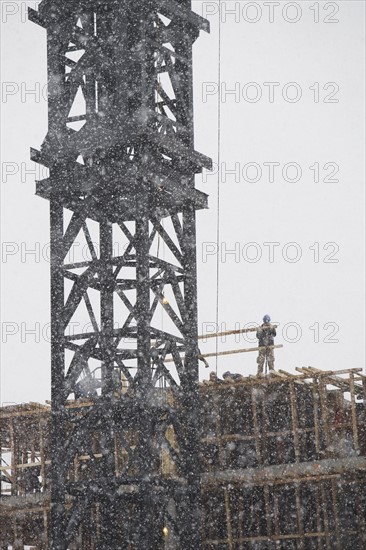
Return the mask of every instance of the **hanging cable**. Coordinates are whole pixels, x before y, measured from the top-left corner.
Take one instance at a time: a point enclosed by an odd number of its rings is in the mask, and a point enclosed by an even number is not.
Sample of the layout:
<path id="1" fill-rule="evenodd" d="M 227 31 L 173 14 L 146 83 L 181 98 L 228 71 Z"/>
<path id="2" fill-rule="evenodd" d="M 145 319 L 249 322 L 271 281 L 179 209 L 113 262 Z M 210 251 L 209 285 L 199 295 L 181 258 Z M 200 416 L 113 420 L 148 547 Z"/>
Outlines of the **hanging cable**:
<path id="1" fill-rule="evenodd" d="M 216 237 L 217 251 L 216 274 L 216 329 L 219 333 L 219 287 L 220 265 L 220 220 L 220 163 L 221 157 L 220 153 L 221 139 L 221 8 L 221 0 L 218 0 L 219 9 L 218 46 L 218 127 L 217 140 L 218 156 L 217 154 L 218 162 L 218 171 L 217 194 L 217 226 Z M 217 376 L 218 370 L 218 348 L 219 341 L 217 336 L 215 341 L 216 355 L 215 370 Z"/>

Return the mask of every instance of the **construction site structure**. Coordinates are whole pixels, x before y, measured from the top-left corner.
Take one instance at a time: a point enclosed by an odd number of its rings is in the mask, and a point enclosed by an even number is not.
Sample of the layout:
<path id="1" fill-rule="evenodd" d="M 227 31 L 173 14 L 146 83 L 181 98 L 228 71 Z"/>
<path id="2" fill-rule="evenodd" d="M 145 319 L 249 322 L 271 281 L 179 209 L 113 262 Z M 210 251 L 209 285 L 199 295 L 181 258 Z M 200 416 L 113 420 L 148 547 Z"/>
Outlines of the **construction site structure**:
<path id="1" fill-rule="evenodd" d="M 47 168 L 50 176 L 36 183 L 36 193 L 50 202 L 51 336 L 51 407 L 32 404 L 1 409 L 1 547 L 65 550 L 253 549 L 361 548 L 365 547 L 365 379 L 356 369 L 340 373 L 305 370 L 296 376 L 278 373 L 269 377 L 215 379 L 199 386 L 198 361 L 203 358 L 197 344 L 196 210 L 207 208 L 207 196 L 195 188 L 195 175 L 213 166 L 210 159 L 194 150 L 192 48 L 201 31 L 209 31 L 209 22 L 191 11 L 191 0 L 41 0 L 37 10 L 29 9 L 29 19 L 47 31 L 48 131 L 40 150 L 31 149 L 31 159 Z"/>
<path id="2" fill-rule="evenodd" d="M 76 544 L 80 529 L 87 528 L 96 534 L 99 549 L 124 548 L 126 539 L 132 547 L 147 550 L 159 546 L 163 531 L 173 532 L 180 549 L 200 548 L 199 435 L 196 244 L 196 211 L 207 207 L 207 196 L 195 188 L 195 175 L 212 166 L 210 159 L 194 151 L 193 112 L 192 48 L 201 31 L 209 31 L 209 22 L 191 11 L 191 0 L 41 0 L 37 11 L 29 8 L 29 19 L 47 30 L 48 101 L 48 133 L 39 151 L 32 149 L 31 158 L 49 169 L 49 177 L 37 182 L 36 193 L 50 202 L 51 326 L 51 427 L 50 452 L 51 504 L 49 548 L 63 550 Z M 163 478 L 159 458 L 161 448 L 165 449 L 178 472 L 174 480 Z M 91 457 L 72 479 L 68 476 L 71 467 L 84 455 Z M 174 399 L 169 405 L 161 399 L 160 385 L 171 387 Z M 69 397 L 92 399 L 87 407 L 69 407 Z M 121 379 L 125 380 L 123 394 L 118 390 Z M 165 257 L 158 253 L 164 245 Z"/>
<path id="3" fill-rule="evenodd" d="M 201 445 L 201 472 L 200 548 L 215 550 L 278 550 L 360 550 L 366 547 L 366 378 L 358 368 L 339 371 L 323 371 L 309 367 L 299 369 L 296 375 L 277 370 L 267 377 L 226 377 L 225 381 L 212 377 L 200 384 L 202 432 Z M 23 549 L 26 544 L 40 550 L 48 548 L 50 533 L 50 516 L 52 473 L 51 411 L 49 406 L 30 403 L 25 405 L 2 407 L 0 423 L 1 449 L 1 548 Z M 77 453 L 67 471 L 67 483 L 87 481 L 95 467 L 103 464 L 101 433 L 96 430 L 91 448 Z M 76 539 L 67 547 L 71 550 L 93 550 L 98 548 L 98 537 L 103 519 L 96 505 L 88 517 L 78 526 Z M 169 447 L 179 452 L 173 430 L 167 434 L 167 447 L 161 447 L 158 459 L 161 474 L 166 483 L 177 483 L 180 474 Z M 174 530 L 162 525 L 160 539 L 155 541 L 155 549 L 181 549 Z M 66 408 L 82 419 L 94 405 L 89 399 L 68 400 Z M 128 461 L 128 454 L 115 436 L 114 472 L 117 477 Z M 121 508 L 122 528 L 126 528 L 118 546 L 129 550 L 135 547 L 131 532 L 132 526 Z M 175 393 L 169 388 L 160 388 L 160 402 L 174 408 Z M 130 446 L 137 436 L 132 425 L 125 435 Z M 71 506 L 73 497 L 69 496 L 65 505 Z"/>

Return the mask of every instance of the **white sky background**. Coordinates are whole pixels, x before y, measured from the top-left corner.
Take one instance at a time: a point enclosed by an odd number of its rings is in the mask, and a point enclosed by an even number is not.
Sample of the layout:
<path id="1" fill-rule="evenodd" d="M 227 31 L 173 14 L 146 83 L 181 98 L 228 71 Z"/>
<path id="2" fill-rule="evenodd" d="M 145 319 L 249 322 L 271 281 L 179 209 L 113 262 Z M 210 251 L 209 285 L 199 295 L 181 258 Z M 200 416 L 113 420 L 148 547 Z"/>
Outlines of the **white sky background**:
<path id="1" fill-rule="evenodd" d="M 364 366 L 364 75 L 365 2 L 361 1 L 333 2 L 281 2 L 274 7 L 274 22 L 270 22 L 270 7 L 264 2 L 222 2 L 221 51 L 220 76 L 222 84 L 220 138 L 220 160 L 229 170 L 239 163 L 240 175 L 220 174 L 219 328 L 225 331 L 259 321 L 266 312 L 280 325 L 276 342 L 285 346 L 276 353 L 276 367 L 293 372 L 296 366 L 313 366 L 328 370 Z M 1 404 L 44 400 L 50 398 L 50 345 L 46 338 L 49 319 L 49 264 L 46 257 L 49 234 L 48 202 L 35 196 L 34 174 L 26 174 L 23 170 L 36 168 L 29 160 L 29 147 L 39 148 L 47 132 L 47 105 L 42 93 L 46 80 L 46 42 L 44 29 L 25 21 L 26 4 L 34 7 L 34 2 L 2 2 L 2 92 L 2 139 L 2 335 Z M 215 90 L 219 76 L 219 18 L 217 3 L 194 0 L 192 9 L 211 20 L 211 35 L 202 32 L 194 47 L 194 72 L 196 149 L 218 161 L 218 131 L 219 97 Z M 210 210 L 200 211 L 197 217 L 198 290 L 199 294 L 199 332 L 212 331 L 216 318 L 217 174 L 206 174 L 205 181 L 197 177 L 197 187 L 209 194 Z M 256 370 L 256 352 L 219 358 L 217 370 L 254 374 Z M 298 182 L 285 181 L 281 171 L 287 163 L 297 163 L 303 172 Z M 231 338 L 219 343 L 219 350 L 252 347 L 256 342 Z M 263 170 L 258 182 L 244 181 L 247 163 L 257 163 Z M 295 82 L 302 95 L 298 102 L 286 101 L 286 83 Z M 339 102 L 325 103 L 324 99 L 336 88 L 326 83 L 335 83 L 340 89 L 332 96 Z M 323 181 L 336 164 L 339 168 L 335 182 Z M 264 163 L 281 163 L 275 169 L 273 182 L 269 182 L 269 169 Z M 201 352 L 215 351 L 214 339 L 201 346 Z M 314 182 L 314 170 L 308 168 L 319 162 L 320 182 Z M 298 262 L 285 261 L 283 255 L 293 258 L 297 250 L 302 255 Z M 272 263 L 269 257 L 269 242 L 277 243 Z M 273 103 L 269 98 L 269 82 L 275 83 Z M 319 102 L 314 101 L 314 85 L 319 82 Z M 41 250 L 38 256 L 23 253 L 38 246 Z M 34 96 L 23 92 L 38 86 L 41 91 Z M 263 94 L 260 100 L 251 103 L 257 88 Z M 239 98 L 224 92 L 237 86 Z M 225 248 L 237 250 L 237 256 L 225 254 Z M 288 97 L 293 99 L 296 89 L 288 87 Z M 295 171 L 289 167 L 287 179 L 294 178 Z M 246 173 L 249 179 L 256 177 L 253 168 Z M 257 262 L 250 261 L 258 253 L 263 254 Z M 207 377 L 209 372 L 202 367 L 201 378 Z M 203 97 L 208 85 L 213 94 Z M 236 15 L 229 15 L 226 11 L 236 8 Z M 25 333 L 35 327 L 37 335 Z M 319 23 L 313 22 L 318 8 Z M 215 360 L 210 358 L 210 366 L 215 369 Z M 314 261 L 319 245 L 319 261 Z M 326 23 L 326 18 L 340 21 Z"/>

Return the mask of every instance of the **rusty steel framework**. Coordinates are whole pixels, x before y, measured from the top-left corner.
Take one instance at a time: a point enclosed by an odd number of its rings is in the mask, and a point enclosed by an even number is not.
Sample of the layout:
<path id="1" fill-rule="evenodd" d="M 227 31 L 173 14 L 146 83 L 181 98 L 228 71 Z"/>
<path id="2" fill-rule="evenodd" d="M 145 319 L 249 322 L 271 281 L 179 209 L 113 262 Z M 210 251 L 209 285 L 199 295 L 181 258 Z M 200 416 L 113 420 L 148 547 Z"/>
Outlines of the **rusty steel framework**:
<path id="1" fill-rule="evenodd" d="M 366 378 L 357 369 L 331 372 L 302 367 L 296 376 L 279 371 L 266 378 L 248 377 L 238 382 L 205 382 L 200 385 L 202 430 L 201 521 L 201 548 L 229 550 L 278 550 L 353 550 L 366 547 Z M 3 407 L 0 411 L 2 497 L 0 517 L 1 532 L 0 547 L 21 549 L 27 544 L 39 550 L 48 549 L 51 494 L 51 407 L 31 403 L 23 406 Z M 68 470 L 67 477 L 70 482 L 88 480 L 95 462 L 103 464 L 100 433 L 94 432 L 93 453 L 78 454 Z M 70 550 L 95 550 L 98 546 L 96 534 L 101 530 L 103 519 L 97 506 L 79 526 L 75 540 L 69 546 Z M 177 469 L 168 448 L 160 448 L 161 472 L 164 480 L 177 480 Z M 93 400 L 68 400 L 67 409 L 82 418 L 93 405 Z M 115 438 L 115 470 L 120 473 L 127 459 L 126 450 Z M 173 532 L 168 530 L 166 538 L 156 542 L 156 547 L 177 550 L 181 547 Z M 162 400 L 173 407 L 176 394 L 171 388 L 159 388 Z M 134 548 L 127 530 L 121 546 L 129 550 Z M 136 435 L 133 428 L 124 434 L 131 445 Z M 171 430 L 167 435 L 170 446 L 176 447 L 175 435 Z"/>
<path id="2" fill-rule="evenodd" d="M 75 539 L 80 525 L 88 521 L 92 532 L 96 513 L 99 527 L 94 534 L 96 548 L 126 548 L 126 539 L 133 548 L 158 548 L 165 527 L 174 533 L 180 548 L 199 548 L 199 428 L 195 210 L 207 207 L 207 195 L 195 189 L 194 175 L 211 166 L 211 161 L 193 149 L 192 46 L 202 30 L 209 31 L 208 22 L 190 10 L 190 0 L 42 0 L 37 11 L 29 9 L 29 19 L 47 29 L 48 64 L 48 132 L 40 151 L 32 150 L 31 159 L 49 168 L 49 177 L 37 183 L 36 193 L 50 201 L 51 251 L 51 357 L 52 401 L 50 549 L 65 550 Z M 81 454 L 90 456 L 89 475 L 82 480 L 68 478 L 69 467 Z M 178 472 L 174 480 L 163 479 L 159 457 L 159 448 L 168 449 Z M 93 400 L 82 416 L 66 406 L 70 396 Z M 175 395 L 174 407 L 160 401 L 156 388 L 161 384 L 170 386 Z M 122 467 L 116 470 L 116 441 L 126 457 Z M 159 324 L 160 309 L 166 315 L 168 328 L 163 330 Z M 161 259 L 158 249 L 163 243 L 170 257 Z M 173 430 L 174 447 L 166 437 Z M 84 242 L 83 255 L 74 252 Z M 125 434 L 134 431 L 133 443 Z M 117 390 L 123 378 L 124 392 Z M 98 453 L 94 447 L 95 439 L 99 442 Z M 165 358 L 174 359 L 167 366 Z"/>

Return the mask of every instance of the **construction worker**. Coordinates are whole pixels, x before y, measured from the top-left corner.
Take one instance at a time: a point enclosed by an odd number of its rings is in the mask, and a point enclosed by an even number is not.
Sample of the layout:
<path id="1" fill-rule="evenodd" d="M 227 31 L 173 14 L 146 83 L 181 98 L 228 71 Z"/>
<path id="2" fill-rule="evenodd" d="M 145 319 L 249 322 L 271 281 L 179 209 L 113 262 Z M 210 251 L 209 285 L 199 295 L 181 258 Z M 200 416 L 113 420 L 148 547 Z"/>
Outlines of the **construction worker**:
<path id="1" fill-rule="evenodd" d="M 263 324 L 257 329 L 256 336 L 259 342 L 258 344 L 260 348 L 257 359 L 258 371 L 258 376 L 263 376 L 263 370 L 264 362 L 266 362 L 270 371 L 274 370 L 274 351 L 272 347 L 268 347 L 274 345 L 274 337 L 276 336 L 276 332 L 275 327 L 271 325 L 271 321 L 270 316 L 266 314 L 263 318 Z"/>
<path id="2" fill-rule="evenodd" d="M 225 371 L 227 372 L 223 373 L 223 380 L 226 382 L 237 382 L 243 380 L 243 376 L 237 373 L 232 373 L 229 371 Z"/>

